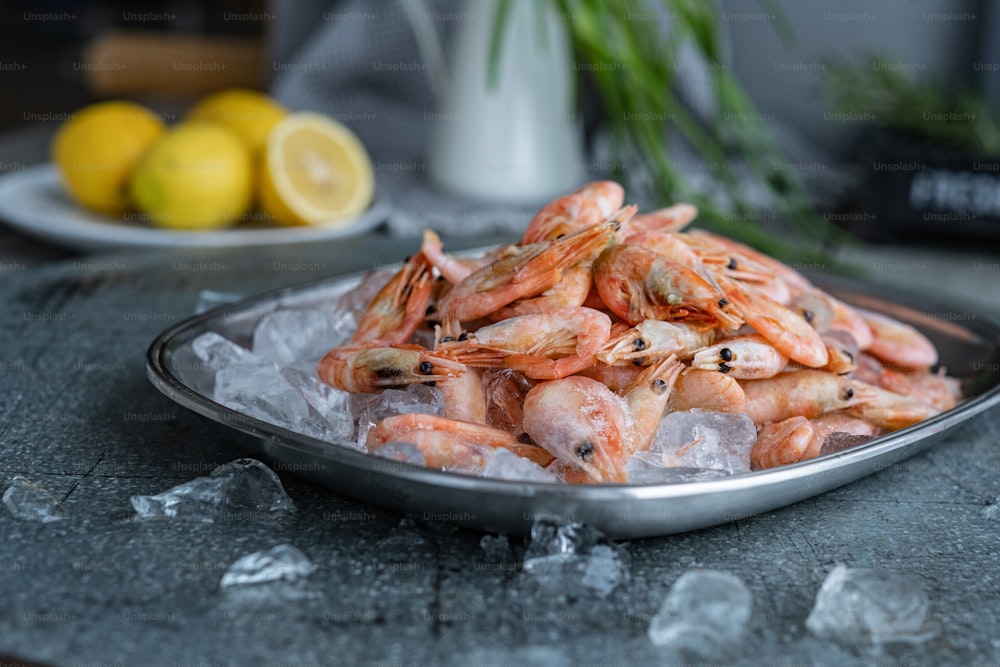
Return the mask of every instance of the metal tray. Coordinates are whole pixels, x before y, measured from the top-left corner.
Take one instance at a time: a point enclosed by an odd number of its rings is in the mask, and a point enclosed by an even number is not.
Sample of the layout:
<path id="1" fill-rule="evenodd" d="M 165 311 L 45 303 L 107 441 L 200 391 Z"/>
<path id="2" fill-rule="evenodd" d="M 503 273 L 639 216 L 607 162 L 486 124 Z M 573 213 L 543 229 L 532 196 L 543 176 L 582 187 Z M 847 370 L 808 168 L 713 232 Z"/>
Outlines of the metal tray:
<path id="1" fill-rule="evenodd" d="M 177 350 L 202 333 L 213 331 L 237 342 L 247 342 L 257 321 L 277 307 L 301 307 L 334 300 L 360 282 L 361 273 L 270 292 L 187 319 L 163 331 L 147 351 L 147 374 L 153 385 L 170 399 L 205 418 L 249 453 L 334 491 L 392 510 L 475 529 L 525 535 L 536 518 L 586 522 L 617 538 L 638 538 L 683 532 L 737 520 L 800 501 L 879 471 L 937 442 L 951 429 L 1000 403 L 1000 325 L 990 317 L 929 304 L 925 298 L 830 275 L 809 275 L 817 285 L 849 303 L 882 312 L 918 327 L 937 345 L 942 363 L 950 374 L 962 379 L 967 399 L 952 410 L 852 449 L 781 468 L 682 484 L 644 485 L 570 485 L 514 482 L 479 478 L 410 466 L 331 444 L 255 419 L 219 404 L 182 382 L 174 356 Z"/>

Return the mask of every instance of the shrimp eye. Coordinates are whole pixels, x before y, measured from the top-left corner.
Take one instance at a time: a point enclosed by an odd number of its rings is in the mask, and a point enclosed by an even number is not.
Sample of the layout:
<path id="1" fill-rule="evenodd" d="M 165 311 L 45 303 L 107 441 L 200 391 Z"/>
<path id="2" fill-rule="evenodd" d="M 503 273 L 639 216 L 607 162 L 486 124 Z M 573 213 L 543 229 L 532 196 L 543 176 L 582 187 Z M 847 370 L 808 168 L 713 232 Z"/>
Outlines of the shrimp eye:
<path id="1" fill-rule="evenodd" d="M 554 240 L 558 240 L 563 238 L 567 235 L 564 233 L 559 233 L 554 239 Z"/>
<path id="2" fill-rule="evenodd" d="M 458 341 L 464 341 L 468 339 L 470 334 L 466 332 L 462 332 L 458 337 Z"/>
<path id="3" fill-rule="evenodd" d="M 433 363 L 429 361 L 424 361 L 420 363 L 419 368 L 420 373 L 427 375 L 433 374 L 434 367 Z"/>
<path id="4" fill-rule="evenodd" d="M 576 447 L 576 453 L 582 461 L 589 463 L 593 458 L 594 452 L 594 445 L 589 441 L 584 441 Z"/>
<path id="5" fill-rule="evenodd" d="M 728 373 L 731 369 L 732 371 L 732 367 L 725 363 L 720 363 L 718 367 L 718 370 L 723 373 Z"/>
<path id="6" fill-rule="evenodd" d="M 641 338 L 637 338 L 633 343 L 633 347 L 635 351 L 642 351 L 647 348 L 647 344 L 645 340 Z"/>
<path id="7" fill-rule="evenodd" d="M 727 266 L 727 268 L 731 270 L 735 270 L 736 269 L 738 265 L 737 261 L 734 257 L 730 257 Z"/>
<path id="8" fill-rule="evenodd" d="M 455 338 L 451 336 L 446 336 L 441 338 L 440 342 L 442 343 L 446 343 L 455 341 Z"/>
<path id="9" fill-rule="evenodd" d="M 719 352 L 720 357 L 727 362 L 732 361 L 733 357 L 733 354 L 730 348 L 722 348 Z"/>
<path id="10" fill-rule="evenodd" d="M 614 231 L 618 232 L 621 228 L 622 223 L 618 220 L 617 219 L 612 221 L 612 227 Z"/>
<path id="11" fill-rule="evenodd" d="M 639 357 L 632 359 L 632 363 L 636 366 L 640 366 L 644 365 L 645 361 L 645 357 Z"/>
<path id="12" fill-rule="evenodd" d="M 854 356 L 850 351 L 846 350 L 842 350 L 843 353 L 849 362 L 852 363 L 855 361 Z"/>
<path id="13" fill-rule="evenodd" d="M 814 312 L 808 309 L 804 309 L 802 312 L 802 315 L 806 322 L 811 324 L 814 320 L 815 316 Z"/>
<path id="14" fill-rule="evenodd" d="M 725 307 L 725 306 L 729 305 L 729 301 L 725 298 L 721 298 L 718 302 L 718 306 L 721 308 Z"/>
<path id="15" fill-rule="evenodd" d="M 652 381 L 651 386 L 654 393 L 658 394 L 662 394 L 667 388 L 667 383 L 661 378 L 657 378 Z"/>
<path id="16" fill-rule="evenodd" d="M 848 400 L 852 398 L 854 396 L 854 392 L 853 388 L 849 387 L 846 387 L 843 392 L 844 396 L 844 400 Z"/>
<path id="17" fill-rule="evenodd" d="M 429 304 L 431 305 L 428 305 L 425 311 L 425 316 L 429 316 L 435 313 L 436 311 L 436 306 L 433 304 Z"/>

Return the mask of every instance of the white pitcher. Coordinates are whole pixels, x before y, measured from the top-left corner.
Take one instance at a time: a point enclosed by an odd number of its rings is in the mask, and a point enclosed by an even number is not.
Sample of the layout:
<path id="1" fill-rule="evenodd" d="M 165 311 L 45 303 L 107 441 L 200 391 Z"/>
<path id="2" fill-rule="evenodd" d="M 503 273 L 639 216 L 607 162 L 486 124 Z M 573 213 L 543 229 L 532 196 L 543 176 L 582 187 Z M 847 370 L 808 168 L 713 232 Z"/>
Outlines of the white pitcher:
<path id="1" fill-rule="evenodd" d="M 585 180 L 581 125 L 575 106 L 576 70 L 565 28 L 549 2 L 542 0 L 511 0 L 502 38 L 503 42 L 492 83 L 488 79 L 491 37 L 498 0 L 479 0 L 464 4 L 460 30 L 450 58 L 445 58 L 433 13 L 423 0 L 403 0 L 441 102 L 441 112 L 427 119 L 437 124 L 429 157 L 429 172 L 434 179 L 452 192 L 476 199 L 517 204 L 537 204 L 575 189 Z"/>

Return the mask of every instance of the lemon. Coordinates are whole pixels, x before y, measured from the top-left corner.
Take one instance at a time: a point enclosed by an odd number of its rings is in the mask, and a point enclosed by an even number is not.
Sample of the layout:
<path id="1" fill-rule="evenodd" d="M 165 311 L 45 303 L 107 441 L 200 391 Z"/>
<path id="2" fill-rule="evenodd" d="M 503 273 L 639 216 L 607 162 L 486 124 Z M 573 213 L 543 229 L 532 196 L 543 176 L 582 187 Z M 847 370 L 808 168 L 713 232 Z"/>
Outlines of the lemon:
<path id="1" fill-rule="evenodd" d="M 187 120 L 201 120 L 221 123 L 233 130 L 245 141 L 255 155 L 261 151 L 272 128 L 288 114 L 287 110 L 266 94 L 254 90 L 239 88 L 229 88 L 209 95 L 201 99 L 192 107 L 187 116 Z"/>
<path id="2" fill-rule="evenodd" d="M 301 225 L 343 226 L 369 206 L 374 195 L 374 173 L 370 159 L 363 145 L 356 135 L 343 125 L 321 114 L 308 112 L 290 113 L 272 129 L 267 141 L 261 167 L 259 196 L 262 209 L 283 225 Z"/>
<path id="3" fill-rule="evenodd" d="M 166 132 L 163 122 L 149 110 L 139 105 L 123 101 L 109 101 L 86 106 L 61 125 L 51 143 L 52 158 L 66 187 L 75 200 L 85 207 L 108 214 L 119 215 L 127 209 L 127 182 L 137 162 L 153 143 Z"/>
<path id="4" fill-rule="evenodd" d="M 203 122 L 185 122 L 173 128 L 146 153 L 136 167 L 131 183 L 131 196 L 137 207 L 148 215 L 152 224 L 171 229 L 196 230 L 215 229 L 231 224 L 248 211 L 252 203 L 254 182 L 251 153 L 243 141 L 231 130 L 219 124 Z"/>

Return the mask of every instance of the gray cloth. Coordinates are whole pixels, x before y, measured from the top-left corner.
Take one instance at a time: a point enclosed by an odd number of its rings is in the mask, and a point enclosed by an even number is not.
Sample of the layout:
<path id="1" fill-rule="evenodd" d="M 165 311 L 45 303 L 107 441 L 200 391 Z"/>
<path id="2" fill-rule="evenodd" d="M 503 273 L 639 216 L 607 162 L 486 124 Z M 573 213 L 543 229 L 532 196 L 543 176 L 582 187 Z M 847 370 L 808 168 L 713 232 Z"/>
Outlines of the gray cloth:
<path id="1" fill-rule="evenodd" d="M 388 198 L 394 206 L 387 223 L 392 234 L 418 235 L 425 226 L 446 234 L 469 235 L 522 231 L 538 207 L 518 207 L 462 199 L 438 187 L 428 174 L 426 157 L 433 134 L 441 123 L 433 120 L 439 108 L 428 71 L 421 58 L 414 33 L 400 3 L 348 0 L 327 11 L 308 40 L 289 62 L 275 63 L 273 95 L 292 110 L 314 110 L 328 114 L 353 130 L 367 147 L 375 166 L 378 196 Z M 435 0 L 430 2 L 446 42 L 461 22 L 463 1 L 457 0 Z"/>

